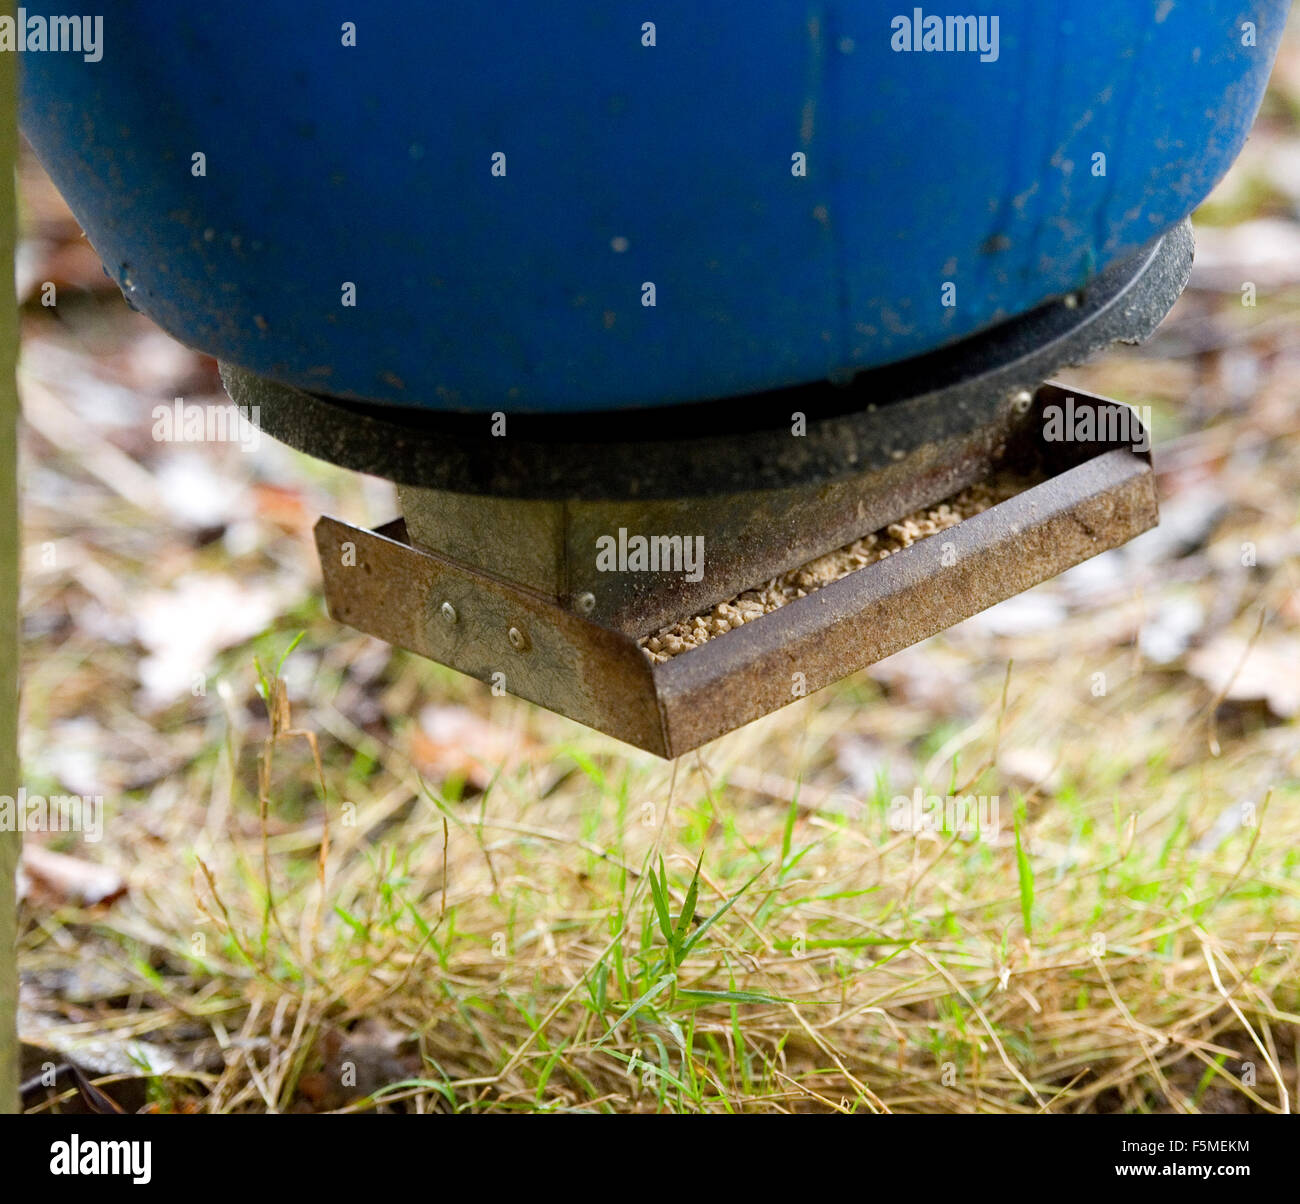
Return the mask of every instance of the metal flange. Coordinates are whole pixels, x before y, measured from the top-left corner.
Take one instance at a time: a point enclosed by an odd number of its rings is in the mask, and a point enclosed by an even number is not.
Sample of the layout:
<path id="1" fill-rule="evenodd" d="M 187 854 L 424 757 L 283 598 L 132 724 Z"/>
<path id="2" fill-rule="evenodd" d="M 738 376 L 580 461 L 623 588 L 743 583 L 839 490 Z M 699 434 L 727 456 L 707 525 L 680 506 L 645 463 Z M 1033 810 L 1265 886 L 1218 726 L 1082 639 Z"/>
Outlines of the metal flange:
<path id="1" fill-rule="evenodd" d="M 1183 222 L 1131 259 L 1113 265 L 1078 291 L 931 354 L 861 373 L 845 386 L 822 383 L 662 410 L 575 415 L 510 413 L 503 434 L 492 416 L 360 404 L 309 394 L 222 364 L 222 376 L 229 393 L 269 435 L 313 456 L 408 486 L 501 498 L 604 500 L 695 497 L 819 484 L 886 468 L 924 445 L 943 445 L 1005 420 L 1012 397 L 1117 341 L 1140 342 L 1154 330 L 1187 284 L 1193 250 L 1190 222 Z M 804 415 L 804 434 L 791 438 L 792 414 Z"/>

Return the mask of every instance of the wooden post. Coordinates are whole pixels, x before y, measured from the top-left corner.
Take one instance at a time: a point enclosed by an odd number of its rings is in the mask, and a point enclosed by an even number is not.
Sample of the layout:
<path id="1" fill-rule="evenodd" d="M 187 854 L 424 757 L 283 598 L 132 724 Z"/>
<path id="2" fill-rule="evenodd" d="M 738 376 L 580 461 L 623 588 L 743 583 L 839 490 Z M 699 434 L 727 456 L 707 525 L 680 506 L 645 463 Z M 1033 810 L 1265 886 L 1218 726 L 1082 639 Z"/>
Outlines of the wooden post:
<path id="1" fill-rule="evenodd" d="M 18 337 L 18 315 L 14 289 L 15 203 L 15 169 L 17 158 L 17 53 L 4 51 L 0 55 L 0 795 L 17 796 L 19 773 L 17 744 L 19 660 L 18 619 L 18 581 L 20 560 L 16 449 L 18 410 L 15 371 Z M 19 1047 L 17 1033 L 16 897 L 15 882 L 21 839 L 19 832 L 0 831 L 0 1114 L 19 1111 Z M 0 14 L 15 12 L 12 0 L 0 0 Z"/>

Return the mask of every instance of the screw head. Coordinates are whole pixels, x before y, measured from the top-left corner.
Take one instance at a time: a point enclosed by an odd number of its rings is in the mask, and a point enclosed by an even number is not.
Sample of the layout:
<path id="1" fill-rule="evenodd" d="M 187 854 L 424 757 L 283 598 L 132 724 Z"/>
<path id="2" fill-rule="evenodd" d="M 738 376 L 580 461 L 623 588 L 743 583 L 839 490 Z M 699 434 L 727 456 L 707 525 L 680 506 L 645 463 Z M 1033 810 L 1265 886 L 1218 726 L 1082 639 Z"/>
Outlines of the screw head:
<path id="1" fill-rule="evenodd" d="M 594 610 L 596 603 L 596 599 L 593 593 L 589 592 L 584 592 L 577 595 L 574 600 L 575 608 L 581 613 L 585 614 L 590 613 Z"/>
<path id="2" fill-rule="evenodd" d="M 1024 414 L 1028 412 L 1033 403 L 1033 395 L 1027 390 L 1022 389 L 1012 394 L 1011 401 L 1013 407 L 1017 413 Z"/>
<path id="3" fill-rule="evenodd" d="M 527 635 L 519 628 L 513 626 L 509 628 L 508 637 L 510 643 L 517 652 L 523 652 L 529 649 L 530 644 Z"/>
<path id="4" fill-rule="evenodd" d="M 440 607 L 440 613 L 443 619 L 450 624 L 457 622 L 458 616 L 456 609 L 449 601 L 443 601 Z"/>

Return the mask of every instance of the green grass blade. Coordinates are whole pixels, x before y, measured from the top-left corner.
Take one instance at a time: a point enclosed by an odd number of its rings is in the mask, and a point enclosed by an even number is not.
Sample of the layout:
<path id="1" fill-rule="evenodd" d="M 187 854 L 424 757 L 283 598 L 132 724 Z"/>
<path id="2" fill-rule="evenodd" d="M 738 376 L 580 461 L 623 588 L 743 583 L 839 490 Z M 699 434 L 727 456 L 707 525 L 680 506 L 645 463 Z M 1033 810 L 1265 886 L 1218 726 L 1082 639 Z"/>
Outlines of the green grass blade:
<path id="1" fill-rule="evenodd" d="M 681 913 L 676 924 L 671 942 L 675 951 L 680 949 L 684 938 L 694 917 L 695 909 L 698 898 L 699 881 L 703 857 L 701 853 L 691 882 L 686 893 Z"/>
<path id="2" fill-rule="evenodd" d="M 723 916 L 748 889 L 767 867 L 765 866 L 756 873 L 724 903 L 722 907 L 703 922 L 684 944 L 680 956 L 684 959 L 713 924 Z"/>
<path id="3" fill-rule="evenodd" d="M 1022 840 L 1022 831 L 1025 821 L 1023 802 L 1016 810 L 1014 826 L 1015 847 L 1018 873 L 1021 911 L 1026 936 L 1032 941 L 1032 919 L 1034 896 L 1034 886 L 1033 871 Z"/>
<path id="4" fill-rule="evenodd" d="M 641 996 L 631 1005 L 596 1043 L 597 1048 L 610 1039 L 628 1020 L 676 981 L 676 972 L 670 972 L 663 975 Z"/>

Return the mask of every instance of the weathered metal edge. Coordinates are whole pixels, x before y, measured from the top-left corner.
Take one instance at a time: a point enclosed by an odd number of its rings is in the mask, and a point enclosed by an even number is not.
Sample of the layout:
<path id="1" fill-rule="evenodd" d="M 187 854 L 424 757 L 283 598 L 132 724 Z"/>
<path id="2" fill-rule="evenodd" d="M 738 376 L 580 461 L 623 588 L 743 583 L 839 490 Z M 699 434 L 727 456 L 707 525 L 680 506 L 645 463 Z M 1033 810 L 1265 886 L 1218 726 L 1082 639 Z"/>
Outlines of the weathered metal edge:
<path id="1" fill-rule="evenodd" d="M 1147 457 L 1125 447 L 1105 452 L 935 536 L 925 540 L 654 668 L 654 683 L 666 724 L 668 756 L 678 756 L 990 607 L 1154 526 L 1159 521 L 1154 476 Z"/>
<path id="2" fill-rule="evenodd" d="M 967 618 L 1155 525 L 1158 517 L 1154 481 L 1147 453 L 1122 447 L 1102 451 L 1001 504 L 870 566 L 664 664 L 652 667 L 633 638 L 563 608 L 557 601 L 409 543 L 401 518 L 373 533 L 325 516 L 315 530 L 331 617 L 663 757 L 680 755 Z M 443 603 L 452 607 L 452 620 L 442 620 Z M 1086 404 L 1103 401 L 1080 394 Z M 521 648 L 510 642 L 522 632 Z"/>
<path id="3" fill-rule="evenodd" d="M 333 618 L 394 645 L 457 669 L 524 699 L 663 757 L 669 754 L 649 661 L 631 637 L 592 623 L 546 599 L 416 548 L 388 534 L 358 529 L 326 515 L 316 523 L 315 534 L 328 610 Z M 399 523 L 385 529 L 395 535 L 405 530 Z"/>

